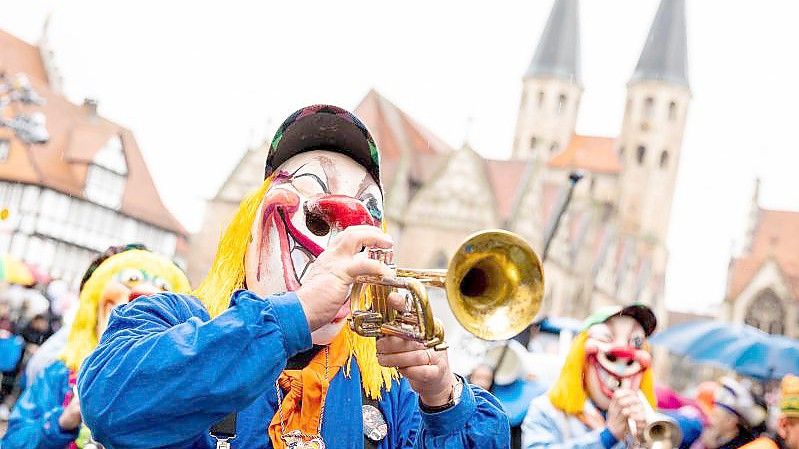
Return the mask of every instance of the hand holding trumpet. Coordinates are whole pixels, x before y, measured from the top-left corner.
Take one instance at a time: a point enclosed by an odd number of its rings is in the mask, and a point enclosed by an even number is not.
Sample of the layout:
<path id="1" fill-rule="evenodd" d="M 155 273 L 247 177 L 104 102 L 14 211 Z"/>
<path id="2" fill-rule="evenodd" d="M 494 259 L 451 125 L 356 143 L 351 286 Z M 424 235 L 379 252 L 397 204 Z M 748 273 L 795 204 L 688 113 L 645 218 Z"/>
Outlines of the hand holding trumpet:
<path id="1" fill-rule="evenodd" d="M 635 432 L 633 438 L 640 439 L 640 433 L 647 427 L 646 410 L 637 392 L 629 389 L 621 388 L 615 392 L 608 408 L 607 421 L 607 427 L 617 440 L 623 440 L 626 434 Z M 634 422 L 635 429 L 631 429 L 631 427 Z"/>

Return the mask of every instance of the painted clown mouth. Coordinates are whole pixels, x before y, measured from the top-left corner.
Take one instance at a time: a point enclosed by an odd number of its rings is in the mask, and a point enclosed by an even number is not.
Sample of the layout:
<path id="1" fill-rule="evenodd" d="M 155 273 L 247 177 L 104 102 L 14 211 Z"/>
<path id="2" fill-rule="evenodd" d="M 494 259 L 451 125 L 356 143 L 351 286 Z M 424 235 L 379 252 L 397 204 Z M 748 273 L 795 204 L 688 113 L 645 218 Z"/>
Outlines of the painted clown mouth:
<path id="1" fill-rule="evenodd" d="M 631 372 L 623 373 L 625 374 L 616 373 L 605 367 L 599 357 L 608 357 L 603 354 L 598 354 L 591 358 L 590 362 L 594 370 L 597 382 L 604 395 L 611 398 L 615 392 L 621 388 L 635 388 L 635 383 L 640 372 L 640 365 L 634 361 L 629 366 Z"/>
<path id="2" fill-rule="evenodd" d="M 288 250 L 291 261 L 291 274 L 299 286 L 307 273 L 310 267 L 315 261 L 317 257 L 321 252 L 322 248 L 300 233 L 286 217 L 283 209 L 278 209 L 277 211 L 283 226 L 288 245 Z"/>
<path id="3" fill-rule="evenodd" d="M 284 273 L 288 276 L 295 282 L 294 289 L 298 288 L 314 262 L 323 249 L 295 228 L 282 209 L 278 209 L 277 211 L 285 232 L 287 247 L 291 261 L 290 268 L 287 263 L 284 268 Z M 342 306 L 331 322 L 334 324 L 339 323 L 345 319 L 349 314 L 350 308 L 348 300 Z"/>

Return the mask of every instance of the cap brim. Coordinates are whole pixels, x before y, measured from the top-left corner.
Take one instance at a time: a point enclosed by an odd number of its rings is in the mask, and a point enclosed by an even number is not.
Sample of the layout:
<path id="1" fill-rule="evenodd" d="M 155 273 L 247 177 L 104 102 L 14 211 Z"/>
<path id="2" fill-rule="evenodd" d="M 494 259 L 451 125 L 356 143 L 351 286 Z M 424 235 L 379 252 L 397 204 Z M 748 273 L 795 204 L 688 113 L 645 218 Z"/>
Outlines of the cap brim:
<path id="1" fill-rule="evenodd" d="M 316 150 L 325 150 L 338 152 L 351 158 L 368 169 L 373 178 L 375 174 L 371 169 L 374 165 L 368 140 L 357 126 L 351 122 L 334 114 L 323 114 L 312 114 L 299 119 L 284 131 L 282 137 L 270 155 L 268 162 L 269 168 L 273 170 L 300 153 Z M 374 180 L 379 183 L 379 178 Z"/>
<path id="2" fill-rule="evenodd" d="M 657 326 L 657 319 L 653 311 L 648 306 L 641 304 L 635 304 L 624 307 L 619 313 L 619 315 L 629 316 L 636 320 L 643 328 L 647 337 L 649 337 L 655 330 Z"/>

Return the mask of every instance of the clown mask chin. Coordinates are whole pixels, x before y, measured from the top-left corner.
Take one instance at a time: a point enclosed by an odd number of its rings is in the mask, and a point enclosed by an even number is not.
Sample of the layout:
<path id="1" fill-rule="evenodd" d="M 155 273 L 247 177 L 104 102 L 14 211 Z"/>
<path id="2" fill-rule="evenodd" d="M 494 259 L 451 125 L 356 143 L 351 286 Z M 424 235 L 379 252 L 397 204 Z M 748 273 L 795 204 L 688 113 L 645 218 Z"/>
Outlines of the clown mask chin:
<path id="1" fill-rule="evenodd" d="M 251 229 L 251 240 L 245 256 L 246 285 L 248 289 L 262 296 L 298 289 L 318 256 L 328 245 L 333 236 L 348 226 L 357 225 L 381 226 L 382 220 L 382 194 L 379 187 L 363 167 L 348 157 L 334 152 L 317 150 L 298 154 L 279 167 L 273 176 L 272 183 L 264 196 Z M 328 324 L 312 332 L 314 344 L 327 344 L 336 336 L 345 323 L 349 308 L 346 303 L 339 314 Z"/>
<path id="2" fill-rule="evenodd" d="M 617 316 L 604 323 L 595 325 L 589 329 L 589 337 L 586 343 L 585 352 L 586 356 L 584 377 L 585 387 L 590 397 L 596 406 L 603 410 L 607 410 L 614 393 L 621 388 L 636 390 L 640 388 L 643 373 L 649 366 L 651 362 L 651 356 L 643 347 L 645 335 L 643 329 L 640 324 L 632 318 L 625 316 Z"/>

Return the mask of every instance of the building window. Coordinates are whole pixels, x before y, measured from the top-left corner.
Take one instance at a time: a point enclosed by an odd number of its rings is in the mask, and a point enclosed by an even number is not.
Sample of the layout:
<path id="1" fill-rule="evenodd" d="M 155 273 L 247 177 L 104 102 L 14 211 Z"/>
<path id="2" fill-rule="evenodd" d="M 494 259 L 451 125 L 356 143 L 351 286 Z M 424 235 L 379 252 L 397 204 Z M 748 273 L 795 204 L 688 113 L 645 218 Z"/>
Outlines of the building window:
<path id="1" fill-rule="evenodd" d="M 113 135 L 96 154 L 88 171 L 85 187 L 85 194 L 88 199 L 98 204 L 115 209 L 120 209 L 128 171 L 122 140 L 119 135 Z"/>
<path id="2" fill-rule="evenodd" d="M 767 289 L 759 294 L 752 302 L 749 306 L 744 319 L 745 323 L 768 333 L 775 334 L 784 334 L 785 330 L 785 311 L 781 301 L 773 291 Z"/>
<path id="3" fill-rule="evenodd" d="M 8 158 L 10 150 L 10 141 L 6 139 L 0 139 L 0 162 L 5 162 Z"/>
<path id="4" fill-rule="evenodd" d="M 537 103 L 538 107 L 541 108 L 544 102 L 544 98 L 545 94 L 543 90 L 542 90 L 538 92 Z"/>
<path id="5" fill-rule="evenodd" d="M 623 161 L 625 154 L 625 148 L 624 146 L 620 146 L 618 151 L 619 157 L 622 161 Z"/>
<path id="6" fill-rule="evenodd" d="M 560 94 L 558 99 L 557 112 L 558 114 L 562 114 L 564 111 L 566 107 L 567 98 L 565 94 Z"/>
<path id="7" fill-rule="evenodd" d="M 537 138 L 534 136 L 530 138 L 530 149 L 535 149 L 535 148 L 537 144 Z"/>
<path id="8" fill-rule="evenodd" d="M 119 209 L 121 205 L 125 184 L 125 176 L 97 165 L 91 165 L 88 172 L 85 189 L 85 194 L 88 199 L 98 204 L 115 209 Z"/>
<path id="9" fill-rule="evenodd" d="M 669 159 L 669 155 L 667 150 L 663 150 L 661 153 L 660 158 L 660 163 L 659 161 L 660 168 L 661 168 L 665 169 L 668 165 Z"/>
<path id="10" fill-rule="evenodd" d="M 121 139 L 119 135 L 113 135 L 98 152 L 93 159 L 93 163 L 96 165 L 117 173 L 121 175 L 126 175 L 128 171 L 125 155 Z"/>
<path id="11" fill-rule="evenodd" d="M 677 113 L 677 106 L 676 102 L 672 101 L 671 103 L 670 101 L 668 113 L 669 120 L 673 121 L 676 119 Z"/>
<path id="12" fill-rule="evenodd" d="M 643 118 L 647 119 L 651 119 L 652 117 L 653 110 L 654 106 L 654 101 L 652 97 L 647 97 L 644 102 Z"/>
<path id="13" fill-rule="evenodd" d="M 643 165 L 645 160 L 646 154 L 646 147 L 642 145 L 639 145 L 637 149 L 637 160 L 639 165 Z"/>
<path id="14" fill-rule="evenodd" d="M 555 153 L 558 151 L 559 147 L 558 143 L 554 141 L 550 147 L 550 153 L 554 154 Z"/>

